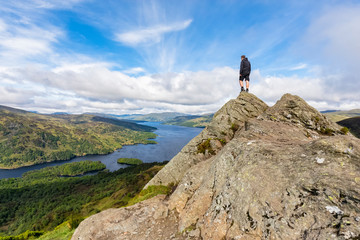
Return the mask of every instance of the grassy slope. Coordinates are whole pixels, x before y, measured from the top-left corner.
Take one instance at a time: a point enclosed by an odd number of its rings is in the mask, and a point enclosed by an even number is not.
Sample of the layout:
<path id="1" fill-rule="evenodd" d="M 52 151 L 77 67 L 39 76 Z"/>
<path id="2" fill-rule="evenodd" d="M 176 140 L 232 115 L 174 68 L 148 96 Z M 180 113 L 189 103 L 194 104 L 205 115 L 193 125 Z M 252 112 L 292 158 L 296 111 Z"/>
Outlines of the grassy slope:
<path id="1" fill-rule="evenodd" d="M 67 221 L 62 224 L 58 226 L 52 231 L 46 233 L 37 239 L 40 240 L 70 240 L 73 234 L 74 234 L 75 228 L 72 228 L 69 223 L 68 221 Z"/>
<path id="2" fill-rule="evenodd" d="M 344 111 L 339 111 L 324 113 L 323 114 L 327 117 L 334 122 L 336 122 L 349 118 L 353 117 L 360 116 L 360 109 L 352 109 L 354 110 Z"/>
<path id="3" fill-rule="evenodd" d="M 0 180 L 0 235 L 17 235 L 29 230 L 32 231 L 54 231 L 49 235 L 58 234 L 67 234 L 73 230 L 82 219 L 86 217 L 112 207 L 120 207 L 128 205 L 133 198 L 139 194 L 145 185 L 163 166 L 155 163 L 149 163 L 137 166 L 119 170 L 114 172 L 103 172 L 96 175 L 80 177 L 74 177 L 66 178 L 50 176 L 46 174 L 41 177 L 30 174 L 28 177 L 12 179 L 4 179 Z M 54 228 L 67 221 L 71 224 L 66 227 L 62 226 L 60 230 Z M 146 195 L 152 196 L 153 193 L 141 194 L 141 198 Z M 58 239 L 49 237 L 43 239 Z"/>
<path id="4" fill-rule="evenodd" d="M 139 143 L 154 143 L 148 139 L 156 136 L 154 133 L 145 131 L 153 130 L 154 128 L 117 120 L 111 120 L 104 118 L 96 117 L 89 115 L 59 115 L 53 116 L 36 114 L 27 112 L 11 111 L 2 109 L 0 112 L 0 168 L 13 168 L 58 160 L 67 160 L 75 156 L 80 156 L 90 154 L 107 154 L 124 145 Z"/>
<path id="5" fill-rule="evenodd" d="M 165 124 L 174 125 L 184 126 L 189 127 L 205 127 L 211 122 L 213 115 L 214 114 L 209 114 L 211 115 L 195 116 L 183 116 L 175 117 L 175 118 L 171 120 L 166 122 Z"/>

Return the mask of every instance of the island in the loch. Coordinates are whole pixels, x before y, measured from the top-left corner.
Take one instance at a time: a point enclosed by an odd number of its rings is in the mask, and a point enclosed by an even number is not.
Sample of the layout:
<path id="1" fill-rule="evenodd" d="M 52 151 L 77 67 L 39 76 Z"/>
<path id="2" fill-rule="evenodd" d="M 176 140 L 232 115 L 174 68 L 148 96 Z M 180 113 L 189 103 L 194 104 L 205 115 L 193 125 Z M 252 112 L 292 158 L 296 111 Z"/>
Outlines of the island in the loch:
<path id="1" fill-rule="evenodd" d="M 143 163 L 143 161 L 139 159 L 135 158 L 120 158 L 116 161 L 120 164 L 133 165 L 139 165 Z"/>
<path id="2" fill-rule="evenodd" d="M 99 161 L 91 161 L 87 160 L 85 161 L 69 163 L 68 163 L 61 165 L 51 167 L 47 167 L 37 170 L 35 170 L 24 173 L 22 177 L 28 179 L 44 178 L 53 177 L 72 177 L 85 175 L 87 173 L 100 171 L 106 169 L 106 168 L 105 164 L 104 164 Z"/>

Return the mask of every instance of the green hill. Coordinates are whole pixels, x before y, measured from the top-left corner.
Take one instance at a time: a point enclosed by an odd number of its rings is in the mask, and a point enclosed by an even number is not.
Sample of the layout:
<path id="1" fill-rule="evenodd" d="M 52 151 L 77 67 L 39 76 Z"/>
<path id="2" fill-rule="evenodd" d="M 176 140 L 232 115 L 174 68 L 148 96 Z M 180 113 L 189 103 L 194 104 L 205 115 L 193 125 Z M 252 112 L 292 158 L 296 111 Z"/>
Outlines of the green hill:
<path id="1" fill-rule="evenodd" d="M 199 128 L 205 127 L 209 124 L 212 119 L 214 114 L 210 114 L 206 115 L 201 115 L 203 116 L 196 115 L 182 116 L 178 116 L 166 122 L 165 123 L 165 124 L 172 125 L 176 125 L 190 127 L 201 127 Z"/>
<path id="2" fill-rule="evenodd" d="M 354 110 L 343 111 L 339 111 L 323 112 L 323 116 L 324 115 L 334 122 L 337 122 L 345 119 L 354 117 L 359 116 L 360 116 L 360 109 L 352 109 Z"/>
<path id="3" fill-rule="evenodd" d="M 360 138 L 360 116 L 356 117 L 354 117 L 345 119 L 341 121 L 337 122 L 340 125 L 348 128 L 353 135 L 359 138 Z"/>
<path id="4" fill-rule="evenodd" d="M 152 132 L 155 128 L 125 121 L 110 119 L 89 115 L 47 115 L 37 114 L 5 107 L 0 107 L 0 168 L 8 169 L 48 162 L 59 160 L 67 160 L 77 156 L 81 156 L 91 154 L 107 154 L 125 145 L 129 145 L 139 143 L 155 143 L 148 138 L 155 138 L 156 135 Z"/>
<path id="5" fill-rule="evenodd" d="M 24 113 L 22 114 L 31 113 L 20 109 L 18 109 L 14 108 L 1 105 L 0 106 L 0 111 L 6 111 L 14 113 Z"/>

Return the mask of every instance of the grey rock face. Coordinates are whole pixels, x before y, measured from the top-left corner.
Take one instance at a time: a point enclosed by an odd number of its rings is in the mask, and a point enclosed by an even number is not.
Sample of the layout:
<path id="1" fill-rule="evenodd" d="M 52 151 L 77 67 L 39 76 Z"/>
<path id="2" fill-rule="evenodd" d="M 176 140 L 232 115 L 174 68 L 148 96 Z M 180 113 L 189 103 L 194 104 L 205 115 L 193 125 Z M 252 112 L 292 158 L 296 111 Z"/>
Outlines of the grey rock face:
<path id="1" fill-rule="evenodd" d="M 235 132 L 239 126 L 242 126 L 247 119 L 259 116 L 259 115 L 265 111 L 268 107 L 265 103 L 254 95 L 249 93 L 243 93 L 239 95 L 237 99 L 232 99 L 221 108 L 214 116 L 210 124 L 197 136 L 193 139 L 148 183 L 145 188 L 151 185 L 167 185 L 170 183 L 178 183 L 182 178 L 185 172 L 194 165 L 209 158 L 217 153 L 225 143 L 230 141 L 233 137 Z M 211 147 L 206 148 L 204 153 L 199 153 L 199 146 L 204 143 L 208 140 Z"/>
<path id="2" fill-rule="evenodd" d="M 175 173 L 176 169 L 175 165 L 165 171 L 175 177 L 171 181 L 179 181 L 177 188 L 168 199 L 160 196 L 127 208 L 107 210 L 81 222 L 72 239 L 104 239 L 95 234 L 109 235 L 107 239 L 264 239 L 359 239 L 360 232 L 360 140 L 351 135 L 340 135 L 337 125 L 329 121 L 298 97 L 287 94 L 271 108 L 264 107 L 261 115 L 241 118 L 242 114 L 251 112 L 250 105 L 254 95 L 246 94 L 250 99 L 243 105 L 239 104 L 242 93 L 239 98 L 228 103 L 214 117 L 214 121 L 207 130 L 206 136 L 217 137 L 228 136 L 226 145 L 218 148 L 207 157 L 197 158 L 188 165 L 182 165 L 178 157 L 176 166 L 181 166 L 181 174 Z M 216 132 L 228 129 L 236 119 L 238 127 L 223 134 Z M 332 135 L 323 134 L 317 127 L 333 129 Z M 194 139 L 191 144 L 193 149 L 202 141 Z M 122 238 L 125 232 L 132 232 L 131 238 Z M 307 118 L 316 119 L 316 123 L 310 125 Z M 166 233 L 159 231 L 166 228 Z M 158 179 L 152 182 L 158 184 Z"/>
<path id="3" fill-rule="evenodd" d="M 327 134 L 334 134 L 339 133 L 339 126 L 327 119 L 324 115 L 320 114 L 317 110 L 309 105 L 302 99 L 300 97 L 289 94 L 285 94 L 273 107 L 269 108 L 263 116 L 270 120 L 286 122 L 299 125 L 304 127 L 310 129 L 325 133 L 325 130 Z"/>

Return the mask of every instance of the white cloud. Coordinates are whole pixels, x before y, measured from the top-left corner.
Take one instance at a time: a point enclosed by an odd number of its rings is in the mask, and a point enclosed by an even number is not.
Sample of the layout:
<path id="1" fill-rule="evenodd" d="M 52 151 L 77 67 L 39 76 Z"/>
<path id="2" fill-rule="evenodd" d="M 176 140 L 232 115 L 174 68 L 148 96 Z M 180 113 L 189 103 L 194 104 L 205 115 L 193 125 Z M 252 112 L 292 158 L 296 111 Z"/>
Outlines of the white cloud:
<path id="1" fill-rule="evenodd" d="M 20 66 L 24 64 L 33 64 L 35 58 L 37 62 L 43 61 L 49 64 L 50 57 L 56 55 L 56 54 L 53 48 L 53 44 L 57 43 L 59 39 L 63 37 L 64 33 L 58 28 L 51 25 L 48 25 L 40 27 L 34 22 L 19 23 L 11 19 L 5 19 L 7 20 L 0 19 L 0 65 L 5 66 Z"/>
<path id="2" fill-rule="evenodd" d="M 0 104 L 16 106 L 30 110 L 35 110 L 47 113 L 59 111 L 65 111 L 74 113 L 91 112 L 100 112 L 120 114 L 129 113 L 141 113 L 173 111 L 197 114 L 202 113 L 215 112 L 230 99 L 237 97 L 240 89 L 238 79 L 238 70 L 227 67 L 216 68 L 210 71 L 172 73 L 138 76 L 131 76 L 119 71 L 109 70 L 110 64 L 93 62 L 75 65 L 69 64 L 48 70 L 37 67 L 27 68 L 2 68 L 0 73 L 2 78 L 7 80 L 0 83 Z M 353 95 L 345 96 L 340 92 L 327 93 L 324 87 L 328 79 L 293 76 L 262 76 L 259 70 L 255 69 L 251 74 L 250 91 L 270 105 L 274 104 L 285 92 L 298 95 L 320 110 L 333 109 L 349 109 L 360 105 L 360 96 Z"/>
<path id="3" fill-rule="evenodd" d="M 1 3 L 0 10 L 3 9 L 16 13 L 26 11 L 31 12 L 35 9 L 66 9 L 71 8 L 75 5 L 85 1 L 86 0 L 65 0 L 67 1 L 59 0 L 50 0 L 52 1 L 46 0 L 24 0 L 20 1 L 2 1 Z"/>
<path id="4" fill-rule="evenodd" d="M 15 52 L 20 55 L 34 55 L 41 54 L 49 52 L 51 52 L 51 49 L 49 45 L 49 42 L 39 39 L 35 39 L 18 37 L 13 37 L 15 38 L 9 38 L 5 39 L 0 42 L 0 46 L 7 51 L 14 53 Z"/>
<path id="5" fill-rule="evenodd" d="M 0 104 L 2 105 L 6 105 L 13 104 L 21 106 L 25 104 L 27 104 L 31 102 L 31 97 L 37 93 L 30 90 L 19 89 L 15 87 L 9 87 L 1 86 L 0 84 Z"/>
<path id="6" fill-rule="evenodd" d="M 65 0 L 67 1 L 59 0 L 50 0 L 52 1 L 44 0 L 32 0 L 30 3 L 31 5 L 31 2 L 38 8 L 53 9 L 63 9 L 70 8 L 79 3 L 85 1 L 83 0 Z"/>
<path id="7" fill-rule="evenodd" d="M 330 78 L 325 76 L 321 77 L 301 77 L 296 75 L 288 76 L 262 76 L 259 70 L 254 70 L 251 75 L 251 82 L 250 89 L 254 94 L 270 105 L 274 104 L 284 93 L 289 93 L 297 95 L 301 97 L 311 105 L 319 110 L 337 109 L 344 110 L 359 108 L 360 104 L 360 95 L 356 92 L 352 92 L 344 94 L 344 92 L 340 90 L 334 89 L 330 86 L 327 86 Z"/>
<path id="8" fill-rule="evenodd" d="M 299 64 L 290 68 L 289 70 L 292 71 L 300 70 L 305 69 L 309 66 L 308 65 L 304 63 L 300 63 L 302 64 Z"/>
<path id="9" fill-rule="evenodd" d="M 2 31 L 3 32 L 6 31 L 7 27 L 7 26 L 3 20 L 1 18 L 0 21 L 0 35 Z"/>
<path id="10" fill-rule="evenodd" d="M 189 19 L 181 22 L 177 22 L 170 24 L 161 24 L 137 30 L 120 33 L 116 35 L 116 40 L 123 43 L 124 44 L 132 46 L 135 46 L 139 44 L 148 43 L 159 43 L 164 34 L 183 30 L 190 26 L 190 25 L 192 21 L 193 20 Z"/>
<path id="11" fill-rule="evenodd" d="M 253 90 L 256 95 L 260 96 L 266 100 L 273 101 L 277 100 L 285 93 L 290 93 L 298 95 L 304 98 L 309 99 L 319 100 L 323 99 L 324 94 L 324 90 L 323 86 L 324 82 L 322 79 L 316 78 L 304 77 L 300 77 L 295 75 L 291 76 L 262 76 L 259 70 L 254 70 L 251 75 L 251 82 L 254 82 Z"/>
<path id="12" fill-rule="evenodd" d="M 122 72 L 126 73 L 124 74 L 135 75 L 141 73 L 145 73 L 146 71 L 144 68 L 140 67 L 136 67 L 134 68 L 128 69 Z"/>
<path id="13" fill-rule="evenodd" d="M 77 111 L 89 108 L 99 111 L 108 111 L 110 105 L 117 108 L 111 111 L 125 112 L 144 111 L 161 111 L 175 111 L 196 113 L 203 112 L 210 112 L 216 110 L 229 99 L 236 97 L 238 92 L 232 90 L 238 88 L 237 70 L 226 67 L 218 68 L 208 71 L 173 73 L 151 75 L 132 77 L 122 72 L 109 70 L 104 64 L 89 63 L 81 65 L 65 65 L 51 70 L 41 69 L 37 67 L 23 68 L 3 69 L 2 75 L 8 75 L 7 88 L 16 89 L 20 92 L 24 90 L 31 91 L 33 95 L 26 95 L 29 103 L 37 109 L 43 107 L 45 112 L 57 108 L 69 111 Z M 4 98 L 0 99 L 0 104 L 6 104 L 9 91 L 3 93 Z M 25 102 L 20 100 L 19 104 Z"/>
<path id="14" fill-rule="evenodd" d="M 52 71 L 36 70 L 27 70 L 23 72 L 23 78 L 28 79 L 33 82 L 44 84 L 51 87 L 73 92 L 80 96 L 85 98 L 100 99 L 104 101 L 120 101 L 124 99 L 135 99 L 147 101 L 167 102 L 169 103 L 189 105 L 206 104 L 221 100 L 224 92 L 229 92 L 237 83 L 236 79 L 237 71 L 227 67 L 217 68 L 208 72 L 203 71 L 195 72 L 172 73 L 141 76 L 137 77 L 133 77 L 118 71 L 112 71 L 102 65 L 90 64 L 82 64 L 71 68 L 63 67 L 58 67 Z"/>

